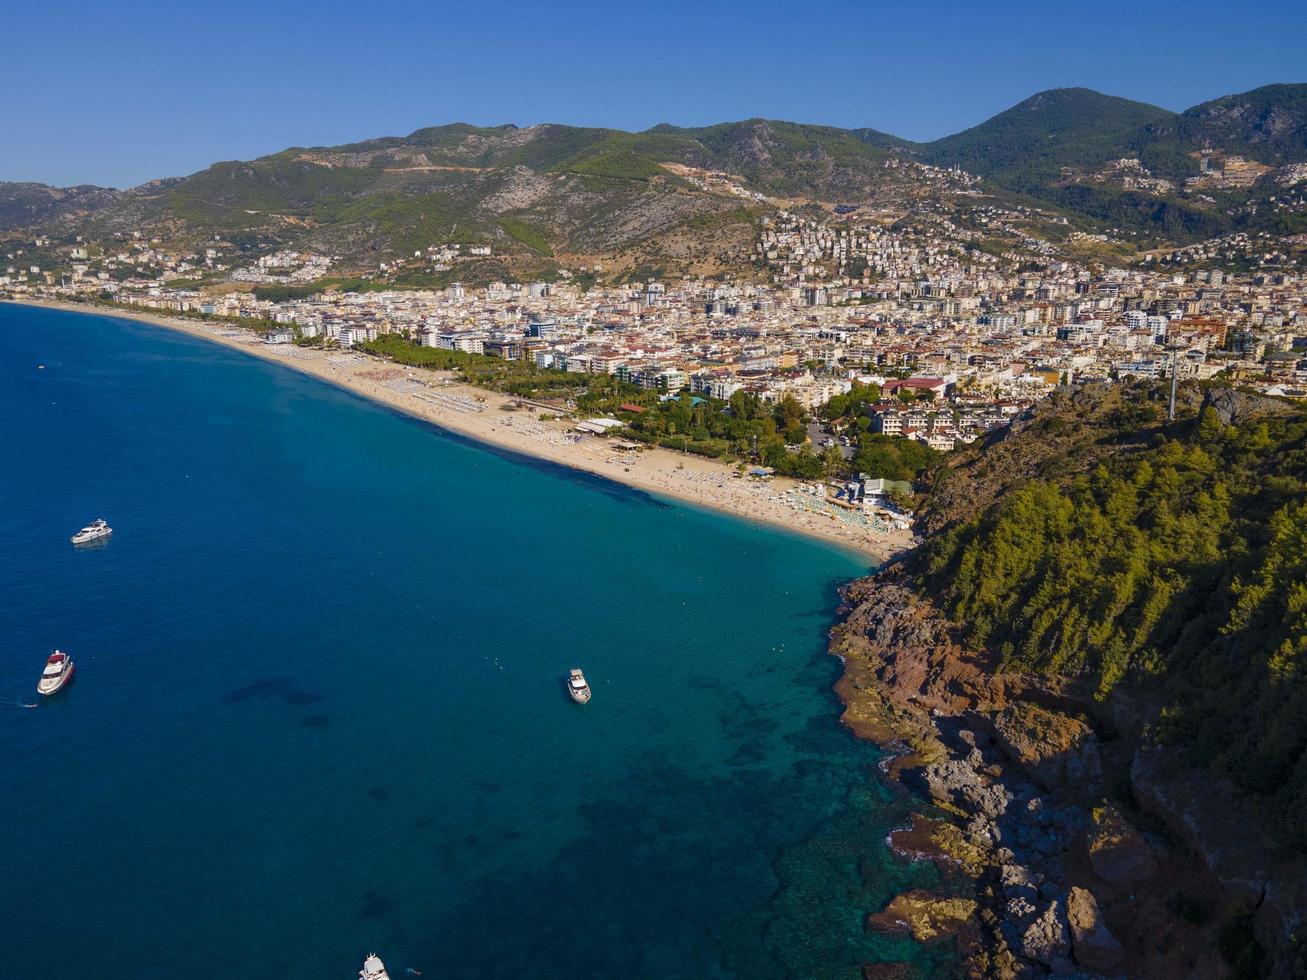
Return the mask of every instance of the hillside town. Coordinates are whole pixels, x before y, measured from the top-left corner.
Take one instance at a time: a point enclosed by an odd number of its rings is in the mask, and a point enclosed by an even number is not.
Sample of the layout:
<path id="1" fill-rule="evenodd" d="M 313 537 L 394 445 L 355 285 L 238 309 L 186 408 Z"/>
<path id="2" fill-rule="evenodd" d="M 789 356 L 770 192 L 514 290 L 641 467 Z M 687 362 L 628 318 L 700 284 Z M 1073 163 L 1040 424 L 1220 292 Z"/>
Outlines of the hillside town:
<path id="1" fill-rule="evenodd" d="M 783 211 L 759 220 L 753 278 L 643 280 L 607 285 L 565 270 L 554 282 L 493 282 L 477 287 L 454 281 L 442 289 L 398 289 L 373 276 L 315 288 L 336 265 L 333 257 L 281 249 L 252 256 L 222 239 L 188 251 L 136 236 L 103 248 L 39 239 L 3 254 L 0 295 L 105 301 L 142 310 L 254 322 L 268 343 L 352 347 L 394 334 L 420 346 L 515 361 L 568 373 L 605 376 L 670 398 L 682 393 L 725 401 L 741 390 L 773 404 L 792 398 L 809 414 L 858 385 L 878 385 L 881 400 L 868 407 L 871 431 L 948 450 L 1008 421 L 1059 384 L 1130 378 L 1226 378 L 1276 396 L 1307 397 L 1307 279 L 1293 269 L 1265 268 L 1236 274 L 1210 262 L 1181 262 L 1179 253 L 1131 268 L 1095 268 L 1058 257 L 1047 243 L 1029 239 L 1018 252 L 989 249 L 982 234 L 924 210 L 917 221 L 891 228 L 861 220 L 852 208 L 818 218 Z M 414 258 L 446 271 L 492 248 L 437 242 Z M 984 223 L 1010 230 L 1023 215 L 988 208 Z M 1188 254 L 1209 258 L 1232 246 L 1228 239 Z"/>

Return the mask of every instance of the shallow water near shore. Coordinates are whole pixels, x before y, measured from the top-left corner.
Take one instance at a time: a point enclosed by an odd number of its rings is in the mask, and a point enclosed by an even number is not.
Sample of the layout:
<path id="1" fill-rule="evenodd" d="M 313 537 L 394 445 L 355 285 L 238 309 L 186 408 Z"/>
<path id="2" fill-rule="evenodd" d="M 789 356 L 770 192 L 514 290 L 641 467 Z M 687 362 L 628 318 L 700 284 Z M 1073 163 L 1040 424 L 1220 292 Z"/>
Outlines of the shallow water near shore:
<path id="1" fill-rule="evenodd" d="M 877 781 L 878 751 L 841 728 L 832 686 L 840 665 L 823 651 L 839 584 L 867 570 L 860 559 L 815 542 L 659 500 L 616 484 L 458 440 L 310 378 L 211 344 L 122 319 L 0 305 L 0 534 L 0 737 L 5 805 L 0 825 L 0 974 L 137 979 L 188 976 L 350 978 L 374 949 L 398 979 L 409 965 L 432 977 L 851 977 L 867 962 L 911 961 L 924 977 L 951 974 L 949 951 L 863 931 L 863 918 L 901 890 L 931 883 L 934 870 L 892 857 L 883 839 L 911 808 Z M 29 709 L 41 663 L 55 645 L 73 654 L 78 677 L 62 695 Z M 75 550 L 67 536 L 99 515 L 116 528 L 107 545 Z M 562 674 L 583 665 L 596 694 L 584 709 L 567 701 Z"/>

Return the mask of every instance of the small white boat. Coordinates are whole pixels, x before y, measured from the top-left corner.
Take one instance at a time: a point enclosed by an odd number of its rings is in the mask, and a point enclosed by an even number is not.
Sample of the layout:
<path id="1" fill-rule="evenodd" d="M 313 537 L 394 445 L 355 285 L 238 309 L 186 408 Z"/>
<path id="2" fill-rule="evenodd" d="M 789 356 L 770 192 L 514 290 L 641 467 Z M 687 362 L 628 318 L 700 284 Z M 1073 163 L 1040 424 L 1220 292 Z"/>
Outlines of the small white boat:
<path id="1" fill-rule="evenodd" d="M 109 537 L 112 533 L 112 529 L 104 519 L 97 519 L 71 537 L 71 542 L 76 545 L 91 543 Z"/>
<path id="2" fill-rule="evenodd" d="M 382 960 L 374 953 L 370 953 L 367 957 L 359 974 L 360 980 L 390 980 Z"/>
<path id="3" fill-rule="evenodd" d="M 55 650 L 48 659 L 37 686 L 37 692 L 45 697 L 55 694 L 70 682 L 74 674 L 75 666 L 70 657 L 62 651 Z"/>
<path id="4" fill-rule="evenodd" d="M 592 692 L 580 668 L 572 668 L 569 673 L 568 686 L 568 692 L 573 701 L 580 704 L 586 704 L 591 698 Z"/>

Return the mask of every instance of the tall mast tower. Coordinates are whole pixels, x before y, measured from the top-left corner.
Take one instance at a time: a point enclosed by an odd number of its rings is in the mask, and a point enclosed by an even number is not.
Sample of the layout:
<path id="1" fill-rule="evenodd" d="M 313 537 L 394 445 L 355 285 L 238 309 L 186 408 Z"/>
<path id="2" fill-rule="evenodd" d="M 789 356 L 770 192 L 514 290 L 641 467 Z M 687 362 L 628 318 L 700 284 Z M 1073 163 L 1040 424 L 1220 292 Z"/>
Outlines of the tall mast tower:
<path id="1" fill-rule="evenodd" d="M 1176 404 L 1178 380 L 1178 364 L 1176 352 L 1173 350 L 1171 356 L 1171 367 L 1170 390 L 1168 412 L 1168 422 L 1173 422 L 1176 414 Z"/>

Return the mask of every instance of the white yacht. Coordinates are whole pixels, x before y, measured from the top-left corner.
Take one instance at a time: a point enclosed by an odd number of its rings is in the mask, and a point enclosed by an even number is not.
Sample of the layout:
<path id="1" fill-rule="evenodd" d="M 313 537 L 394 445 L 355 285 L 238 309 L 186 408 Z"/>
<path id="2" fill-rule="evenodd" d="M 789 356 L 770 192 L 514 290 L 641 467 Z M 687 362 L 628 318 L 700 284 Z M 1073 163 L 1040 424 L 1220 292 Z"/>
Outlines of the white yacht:
<path id="1" fill-rule="evenodd" d="M 44 696 L 53 695 L 63 688 L 73 677 L 75 666 L 70 657 L 62 651 L 55 650 L 48 659 L 37 686 L 38 693 Z"/>
<path id="2" fill-rule="evenodd" d="M 97 519 L 71 537 L 71 542 L 76 545 L 85 544 L 104 539 L 112 534 L 112 529 L 104 519 Z"/>
<path id="3" fill-rule="evenodd" d="M 382 960 L 374 953 L 370 953 L 365 960 L 363 967 L 359 974 L 360 980 L 390 980 Z"/>
<path id="4" fill-rule="evenodd" d="M 592 692 L 580 668 L 572 668 L 569 673 L 568 686 L 568 692 L 573 701 L 580 704 L 586 704 L 591 698 Z"/>

